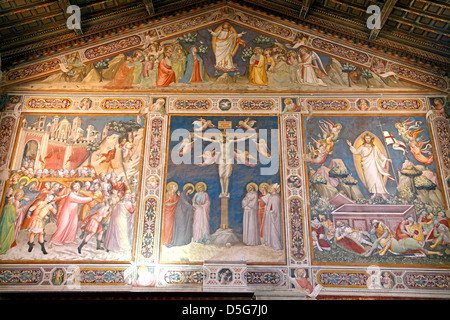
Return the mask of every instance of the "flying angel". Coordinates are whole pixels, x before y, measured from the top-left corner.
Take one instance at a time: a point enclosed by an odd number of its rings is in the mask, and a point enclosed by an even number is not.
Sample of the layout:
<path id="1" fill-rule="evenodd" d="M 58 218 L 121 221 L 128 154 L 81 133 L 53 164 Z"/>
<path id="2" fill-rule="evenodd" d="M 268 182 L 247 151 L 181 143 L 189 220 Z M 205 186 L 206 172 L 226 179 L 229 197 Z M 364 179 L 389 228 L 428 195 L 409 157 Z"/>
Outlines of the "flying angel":
<path id="1" fill-rule="evenodd" d="M 251 155 L 250 155 L 248 151 L 244 151 L 237 149 L 235 149 L 234 156 L 238 164 L 243 164 L 250 167 L 254 167 L 258 165 L 257 164 L 256 161 L 258 160 Z M 254 160 L 255 162 L 256 163 L 251 163 L 250 160 Z"/>
<path id="2" fill-rule="evenodd" d="M 216 154 L 215 150 L 211 151 L 204 151 L 206 152 L 198 157 L 204 158 L 203 159 L 203 163 L 197 165 L 201 167 L 208 166 L 216 163 L 218 158 L 219 158 L 220 152 L 217 152 Z"/>
<path id="3" fill-rule="evenodd" d="M 255 120 L 250 120 L 252 119 L 248 118 L 244 121 L 239 121 L 239 124 L 235 126 L 238 128 L 242 128 L 248 130 L 253 131 L 257 129 L 257 127 L 254 127 L 254 126 L 256 122 Z"/>
<path id="4" fill-rule="evenodd" d="M 193 146 L 195 140 L 192 141 L 192 142 L 187 138 L 186 137 L 180 145 L 178 149 L 179 151 L 180 149 L 179 154 L 180 156 L 184 155 L 188 153 L 192 150 L 192 146 Z"/>
<path id="5" fill-rule="evenodd" d="M 257 150 L 257 151 L 265 157 L 270 158 L 270 151 L 265 140 L 266 139 L 260 139 L 259 142 L 255 139 L 252 139 L 252 141 L 256 144 Z"/>
<path id="6" fill-rule="evenodd" d="M 202 118 L 199 118 L 199 119 L 195 121 L 192 123 L 194 126 L 194 131 L 202 131 L 208 128 L 209 127 L 215 127 L 214 123 L 213 125 L 211 121 L 212 120 L 206 120 Z"/>
<path id="7" fill-rule="evenodd" d="M 340 132 L 342 129 L 342 124 L 338 123 L 334 123 L 330 120 L 326 119 L 328 120 L 320 120 L 319 122 L 319 126 L 323 134 L 323 138 L 325 139 L 331 135 L 332 134 L 334 135 L 333 140 L 335 141 L 338 139 Z"/>

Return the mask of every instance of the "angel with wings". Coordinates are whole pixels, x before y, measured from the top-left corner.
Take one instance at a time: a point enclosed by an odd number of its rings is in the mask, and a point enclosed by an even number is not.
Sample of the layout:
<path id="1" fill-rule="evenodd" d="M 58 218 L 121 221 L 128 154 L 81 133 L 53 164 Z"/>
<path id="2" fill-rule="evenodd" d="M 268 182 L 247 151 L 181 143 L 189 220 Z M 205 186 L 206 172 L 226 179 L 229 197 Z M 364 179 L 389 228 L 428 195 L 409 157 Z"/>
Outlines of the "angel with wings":
<path id="1" fill-rule="evenodd" d="M 244 121 L 239 121 L 238 125 L 236 125 L 236 128 L 244 128 L 242 129 L 253 131 L 257 129 L 255 126 L 256 121 L 249 118 L 248 118 Z"/>
<path id="2" fill-rule="evenodd" d="M 255 144 L 258 152 L 264 156 L 265 157 L 270 158 L 270 152 L 269 148 L 265 139 L 260 139 L 258 143 L 257 139 L 252 139 L 252 140 Z"/>
<path id="3" fill-rule="evenodd" d="M 257 166 L 257 159 L 252 156 L 248 151 L 244 151 L 237 149 L 235 149 L 234 154 L 234 156 L 238 164 L 243 164 L 250 167 L 254 167 Z"/>
<path id="4" fill-rule="evenodd" d="M 404 121 L 396 123 L 395 127 L 398 131 L 398 133 L 402 138 L 408 145 L 411 153 L 417 161 L 425 165 L 430 165 L 433 161 L 433 155 L 431 151 L 432 146 L 429 140 L 424 140 L 420 134 L 424 131 L 420 126 L 421 122 L 409 118 Z M 428 154 L 430 156 L 425 156 L 424 154 Z"/>
<path id="5" fill-rule="evenodd" d="M 338 123 L 334 123 L 330 120 L 320 120 L 319 122 L 319 126 L 323 134 L 323 138 L 325 139 L 332 135 L 333 135 L 333 141 L 336 142 L 342 129 L 342 124 Z"/>
<path id="6" fill-rule="evenodd" d="M 203 162 L 200 164 L 196 164 L 201 167 L 202 167 L 211 165 L 217 162 L 218 157 L 219 159 L 220 152 L 217 152 L 216 154 L 216 150 L 212 150 L 214 151 L 205 151 L 204 154 L 200 155 L 199 157 L 203 158 Z"/>
<path id="7" fill-rule="evenodd" d="M 319 164 L 323 164 L 327 159 L 330 154 L 330 147 L 332 153 L 332 148 L 335 144 L 329 145 L 330 141 L 322 140 L 318 140 L 318 141 L 313 138 L 312 138 L 314 146 L 309 143 L 307 149 L 308 147 L 309 152 L 308 153 L 303 155 L 305 161 L 308 162 L 318 165 Z"/>
<path id="8" fill-rule="evenodd" d="M 202 118 L 199 118 L 199 119 L 195 121 L 192 123 L 194 126 L 194 131 L 203 131 L 208 128 L 211 127 L 215 127 L 214 123 L 213 125 L 211 121 L 212 120 L 206 120 Z"/>
<path id="9" fill-rule="evenodd" d="M 307 47 L 300 47 L 300 54 L 299 67 L 297 73 L 297 81 L 301 84 L 327 86 L 322 79 L 328 76 L 323 65 L 321 60 L 317 53 L 313 51 L 308 52 Z"/>
<path id="10" fill-rule="evenodd" d="M 195 139 L 191 141 L 187 138 L 184 138 L 178 149 L 180 157 L 181 156 L 188 154 L 190 152 L 191 152 Z"/>
<path id="11" fill-rule="evenodd" d="M 411 119 L 409 118 L 407 119 L 401 123 L 399 122 L 395 124 L 395 128 L 398 130 L 398 134 L 401 136 L 404 141 L 408 143 L 417 139 L 418 135 L 422 132 L 423 132 L 420 127 L 421 122 L 413 120 L 409 120 Z"/>

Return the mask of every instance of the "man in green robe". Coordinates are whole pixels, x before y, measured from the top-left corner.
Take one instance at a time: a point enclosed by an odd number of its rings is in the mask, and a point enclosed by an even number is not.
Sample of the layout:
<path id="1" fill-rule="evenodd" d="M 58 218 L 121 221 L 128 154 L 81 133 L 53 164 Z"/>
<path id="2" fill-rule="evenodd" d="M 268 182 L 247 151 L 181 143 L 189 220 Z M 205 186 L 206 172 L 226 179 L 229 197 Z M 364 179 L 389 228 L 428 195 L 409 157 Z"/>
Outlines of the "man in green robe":
<path id="1" fill-rule="evenodd" d="M 8 203 L 3 207 L 2 214 L 0 218 L 0 254 L 5 254 L 11 247 L 15 240 L 15 231 L 16 211 L 15 207 L 13 203 L 14 198 L 12 196 L 8 198 Z"/>

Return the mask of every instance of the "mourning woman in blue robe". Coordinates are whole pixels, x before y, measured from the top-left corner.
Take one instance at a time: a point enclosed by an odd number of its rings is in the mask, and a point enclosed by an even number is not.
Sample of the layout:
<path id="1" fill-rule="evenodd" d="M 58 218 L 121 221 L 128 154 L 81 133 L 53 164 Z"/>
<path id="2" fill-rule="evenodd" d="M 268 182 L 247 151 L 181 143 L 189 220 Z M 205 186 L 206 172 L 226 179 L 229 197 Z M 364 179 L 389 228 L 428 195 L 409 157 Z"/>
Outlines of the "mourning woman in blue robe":
<path id="1" fill-rule="evenodd" d="M 190 49 L 187 59 L 187 63 L 185 71 L 184 77 L 178 81 L 184 83 L 197 83 L 205 81 L 203 76 L 204 72 L 204 67 L 203 60 L 198 53 L 198 48 L 194 46 Z"/>
<path id="2" fill-rule="evenodd" d="M 190 243 L 192 239 L 193 231 L 192 227 L 193 223 L 193 208 L 192 199 L 188 196 L 193 192 L 194 188 L 191 186 L 187 186 L 182 192 L 179 196 L 174 215 L 174 222 L 173 229 L 172 238 L 170 243 L 166 245 L 167 247 L 180 246 L 186 245 Z"/>

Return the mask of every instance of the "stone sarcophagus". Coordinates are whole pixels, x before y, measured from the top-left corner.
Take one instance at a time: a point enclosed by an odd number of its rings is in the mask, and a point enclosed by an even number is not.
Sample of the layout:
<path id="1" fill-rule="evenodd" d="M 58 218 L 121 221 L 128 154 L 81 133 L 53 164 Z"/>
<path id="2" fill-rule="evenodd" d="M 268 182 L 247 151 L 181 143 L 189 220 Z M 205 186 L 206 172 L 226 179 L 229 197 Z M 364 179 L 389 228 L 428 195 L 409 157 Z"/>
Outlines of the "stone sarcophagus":
<path id="1" fill-rule="evenodd" d="M 372 205 L 350 204 L 345 204 L 332 211 L 333 222 L 341 221 L 352 228 L 362 231 L 370 231 L 371 227 L 371 222 L 375 219 L 384 223 L 393 231 L 395 231 L 400 222 L 410 217 L 416 220 L 415 207 L 412 205 Z"/>

